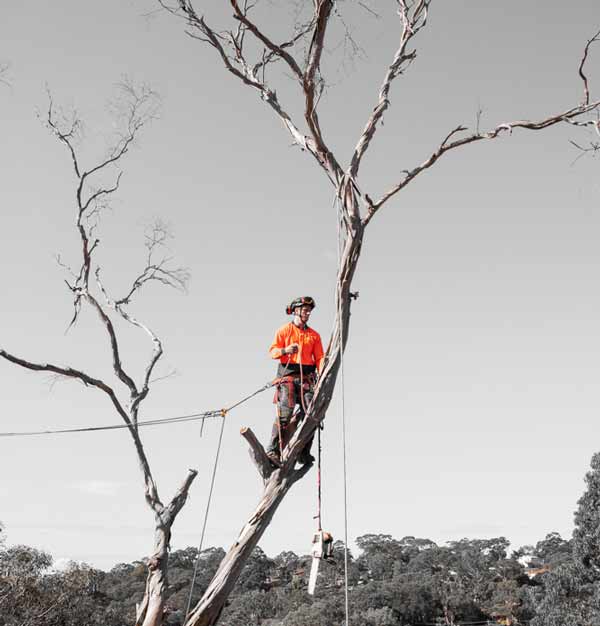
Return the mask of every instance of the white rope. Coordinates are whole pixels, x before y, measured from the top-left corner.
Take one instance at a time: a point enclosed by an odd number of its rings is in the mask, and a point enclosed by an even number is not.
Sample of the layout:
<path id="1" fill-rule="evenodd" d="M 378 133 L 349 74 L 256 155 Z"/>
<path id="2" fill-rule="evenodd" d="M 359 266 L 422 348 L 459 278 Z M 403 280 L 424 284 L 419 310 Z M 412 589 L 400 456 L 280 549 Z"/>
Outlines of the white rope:
<path id="1" fill-rule="evenodd" d="M 344 341 L 343 337 L 342 298 L 341 270 L 342 238 L 341 226 L 343 217 L 341 206 L 341 201 L 337 198 L 338 202 L 337 221 L 337 232 L 338 242 L 337 251 L 338 273 L 337 306 L 339 326 L 340 374 L 341 407 L 342 421 L 343 474 L 344 514 L 344 566 L 345 610 L 345 626 L 349 626 L 349 603 L 348 580 L 348 508 L 347 475 L 346 428 L 345 407 L 344 364 Z"/>
<path id="2" fill-rule="evenodd" d="M 219 458 L 223 436 L 226 415 L 222 415 L 222 419 L 219 437 L 213 467 L 209 492 L 205 512 L 197 556 L 195 563 L 185 615 L 184 622 L 187 621 L 190 611 L 193 593 L 196 581 L 199 562 L 201 557 L 207 524 L 213 493 Z"/>

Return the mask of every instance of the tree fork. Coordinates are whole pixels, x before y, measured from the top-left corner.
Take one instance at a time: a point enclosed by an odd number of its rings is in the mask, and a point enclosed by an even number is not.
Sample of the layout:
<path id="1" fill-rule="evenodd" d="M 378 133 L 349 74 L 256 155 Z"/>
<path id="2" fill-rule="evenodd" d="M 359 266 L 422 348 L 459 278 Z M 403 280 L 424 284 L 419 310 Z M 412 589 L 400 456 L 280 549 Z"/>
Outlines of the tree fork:
<path id="1" fill-rule="evenodd" d="M 176 493 L 170 503 L 165 507 L 160 508 L 155 515 L 154 552 L 147 562 L 148 574 L 144 596 L 141 603 L 136 606 L 136 619 L 135 626 L 161 626 L 163 622 L 163 613 L 167 594 L 169 586 L 168 581 L 168 556 L 172 526 L 178 514 L 186 502 L 190 487 L 197 475 L 197 470 L 190 469 L 182 485 Z"/>

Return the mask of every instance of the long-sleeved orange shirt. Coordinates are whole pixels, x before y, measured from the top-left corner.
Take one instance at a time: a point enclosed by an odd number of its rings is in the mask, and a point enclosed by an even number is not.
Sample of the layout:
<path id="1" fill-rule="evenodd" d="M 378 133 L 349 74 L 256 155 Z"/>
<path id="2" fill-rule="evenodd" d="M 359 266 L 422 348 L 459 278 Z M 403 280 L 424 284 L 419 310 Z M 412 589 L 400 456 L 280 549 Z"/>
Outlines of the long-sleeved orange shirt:
<path id="1" fill-rule="evenodd" d="M 269 350 L 270 355 L 274 359 L 278 359 L 282 365 L 292 364 L 315 367 L 320 372 L 323 366 L 324 358 L 324 353 L 320 336 L 316 331 L 309 327 L 302 329 L 296 326 L 293 322 L 289 322 L 277 330 L 274 340 Z M 282 355 L 282 350 L 295 343 L 300 347 L 297 353 Z"/>

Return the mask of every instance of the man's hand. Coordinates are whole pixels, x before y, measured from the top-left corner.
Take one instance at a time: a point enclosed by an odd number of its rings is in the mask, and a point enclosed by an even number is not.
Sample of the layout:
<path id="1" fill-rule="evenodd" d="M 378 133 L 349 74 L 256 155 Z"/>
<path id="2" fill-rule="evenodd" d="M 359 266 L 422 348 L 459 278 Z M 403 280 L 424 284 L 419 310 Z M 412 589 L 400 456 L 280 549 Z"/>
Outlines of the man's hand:
<path id="1" fill-rule="evenodd" d="M 282 349 L 282 355 L 293 354 L 297 353 L 299 349 L 298 343 L 294 343 Z"/>

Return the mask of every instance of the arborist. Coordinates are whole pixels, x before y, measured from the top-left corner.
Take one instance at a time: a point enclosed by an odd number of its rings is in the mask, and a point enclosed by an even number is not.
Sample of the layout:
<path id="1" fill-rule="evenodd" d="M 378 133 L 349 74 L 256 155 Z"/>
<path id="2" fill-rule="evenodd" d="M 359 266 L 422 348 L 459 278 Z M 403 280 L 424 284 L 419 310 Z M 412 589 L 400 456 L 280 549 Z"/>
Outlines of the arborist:
<path id="1" fill-rule="evenodd" d="M 294 299 L 286 309 L 286 313 L 293 316 L 293 320 L 278 329 L 269 351 L 272 358 L 279 360 L 275 399 L 277 413 L 267 454 L 273 465 L 280 466 L 281 454 L 300 422 L 304 419 L 306 411 L 312 400 L 317 377 L 324 365 L 324 353 L 320 336 L 317 332 L 308 326 L 308 321 L 316 303 L 313 298 L 306 296 Z M 310 453 L 312 437 L 298 459 L 300 464 L 313 464 L 314 458 Z"/>

